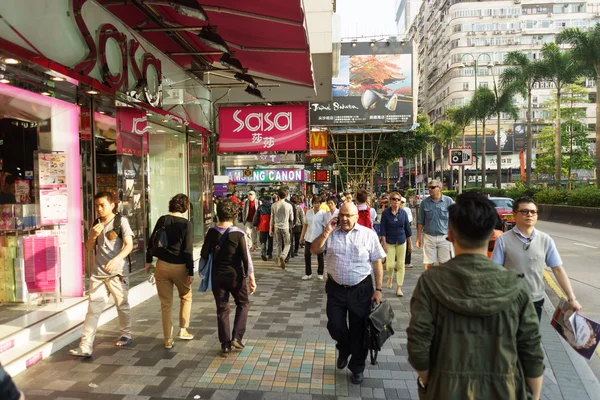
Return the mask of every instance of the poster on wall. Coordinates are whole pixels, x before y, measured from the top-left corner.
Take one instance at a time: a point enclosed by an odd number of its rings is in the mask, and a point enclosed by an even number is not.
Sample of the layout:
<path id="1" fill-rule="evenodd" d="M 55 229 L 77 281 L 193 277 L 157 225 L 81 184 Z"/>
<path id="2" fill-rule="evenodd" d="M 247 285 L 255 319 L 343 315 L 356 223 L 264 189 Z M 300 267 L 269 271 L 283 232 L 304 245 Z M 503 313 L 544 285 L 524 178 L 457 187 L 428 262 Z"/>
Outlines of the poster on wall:
<path id="1" fill-rule="evenodd" d="M 35 170 L 37 176 L 39 191 L 40 217 L 40 226 L 51 225 L 64 224 L 68 222 L 68 200 L 66 176 L 66 154 L 62 152 L 45 153 L 39 152 L 36 155 L 36 161 Z"/>
<path id="2" fill-rule="evenodd" d="M 409 42 L 384 42 L 342 43 L 339 72 L 332 80 L 332 102 L 315 102 L 310 104 L 310 125 L 396 125 L 413 123 L 413 87 L 412 70 L 413 62 L 412 47 Z"/>
<path id="3" fill-rule="evenodd" d="M 15 180 L 15 197 L 18 203 L 23 204 L 27 204 L 31 203 L 30 188 L 30 181 L 26 180 Z"/>
<path id="4" fill-rule="evenodd" d="M 66 187 L 66 154 L 63 152 L 57 152 L 55 153 L 38 153 L 38 166 L 39 186 L 41 189 L 45 188 Z"/>
<path id="5" fill-rule="evenodd" d="M 307 130 L 306 105 L 284 105 L 282 106 L 254 106 L 220 107 L 219 112 L 219 139 L 217 144 L 219 153 L 239 153 L 277 151 L 305 151 L 307 146 L 306 140 Z"/>

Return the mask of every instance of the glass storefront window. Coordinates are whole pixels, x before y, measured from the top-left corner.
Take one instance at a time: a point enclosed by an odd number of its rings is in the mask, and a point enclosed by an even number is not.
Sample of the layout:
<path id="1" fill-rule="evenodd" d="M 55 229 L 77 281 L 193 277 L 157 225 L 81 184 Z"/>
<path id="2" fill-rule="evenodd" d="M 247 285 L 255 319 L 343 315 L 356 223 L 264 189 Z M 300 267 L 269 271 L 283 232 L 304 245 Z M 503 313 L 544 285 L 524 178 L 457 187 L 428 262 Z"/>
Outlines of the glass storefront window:
<path id="1" fill-rule="evenodd" d="M 149 123 L 149 186 L 148 190 L 149 198 L 149 231 L 151 232 L 160 216 L 167 214 L 169 200 L 178 193 L 187 193 L 188 182 L 186 171 L 186 141 L 185 134 L 154 123 Z"/>

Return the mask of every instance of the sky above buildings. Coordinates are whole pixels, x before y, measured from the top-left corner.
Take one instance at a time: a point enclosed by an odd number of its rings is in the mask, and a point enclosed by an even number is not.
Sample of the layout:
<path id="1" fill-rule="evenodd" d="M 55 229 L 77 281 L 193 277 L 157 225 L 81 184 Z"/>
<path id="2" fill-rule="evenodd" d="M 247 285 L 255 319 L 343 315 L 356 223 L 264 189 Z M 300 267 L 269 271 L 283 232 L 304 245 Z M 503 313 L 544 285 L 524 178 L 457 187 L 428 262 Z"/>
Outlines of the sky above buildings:
<path id="1" fill-rule="evenodd" d="M 395 18 L 395 0 L 371 0 L 367 2 L 364 0 L 337 0 L 337 13 L 340 17 L 341 39 L 377 36 L 393 36 L 397 34 Z"/>

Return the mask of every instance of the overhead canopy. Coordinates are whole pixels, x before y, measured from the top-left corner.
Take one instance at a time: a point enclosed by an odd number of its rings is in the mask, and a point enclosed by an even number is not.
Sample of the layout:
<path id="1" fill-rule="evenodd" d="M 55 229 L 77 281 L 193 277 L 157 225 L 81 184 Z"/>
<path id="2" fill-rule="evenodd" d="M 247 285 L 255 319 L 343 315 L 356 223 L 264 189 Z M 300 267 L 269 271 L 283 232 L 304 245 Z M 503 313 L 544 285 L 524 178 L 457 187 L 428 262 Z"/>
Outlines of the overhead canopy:
<path id="1" fill-rule="evenodd" d="M 248 73 L 280 78 L 310 87 L 314 87 L 310 52 L 305 25 L 305 15 L 301 0 L 273 1 L 269 0 L 181 0 L 105 0 L 100 3 L 126 24 L 139 32 L 143 37 L 185 69 L 195 66 L 201 67 L 219 62 L 222 54 L 219 50 L 209 47 L 198 39 L 198 34 L 202 27 L 209 27 L 226 42 L 234 57 L 240 61 Z M 209 21 L 204 21 L 184 15 L 190 10 L 201 10 L 194 15 L 205 13 Z"/>

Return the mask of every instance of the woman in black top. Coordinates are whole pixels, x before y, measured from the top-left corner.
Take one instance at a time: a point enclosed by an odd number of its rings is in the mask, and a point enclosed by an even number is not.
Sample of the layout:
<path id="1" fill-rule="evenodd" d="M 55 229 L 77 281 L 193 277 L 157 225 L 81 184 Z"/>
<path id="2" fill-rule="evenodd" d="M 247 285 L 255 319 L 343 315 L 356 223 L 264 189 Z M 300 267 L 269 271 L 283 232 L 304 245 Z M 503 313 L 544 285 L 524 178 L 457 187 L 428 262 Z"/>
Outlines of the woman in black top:
<path id="1" fill-rule="evenodd" d="M 246 324 L 249 308 L 248 293 L 252 294 L 256 288 L 253 263 L 245 239 L 245 231 L 232 225 L 238 214 L 238 206 L 232 199 L 224 199 L 217 207 L 219 223 L 208 231 L 201 252 L 201 259 L 208 260 L 209 256 L 213 251 L 212 274 L 212 288 L 217 310 L 218 333 L 222 351 L 222 356 L 226 357 L 231 350 L 232 346 L 237 349 L 244 349 L 242 340 L 246 330 Z M 230 330 L 230 313 L 229 298 L 230 294 L 234 299 L 236 306 L 233 331 Z M 219 248 L 215 249 L 224 233 L 227 234 Z"/>
<path id="2" fill-rule="evenodd" d="M 154 274 L 156 281 L 157 292 L 161 303 L 161 307 L 164 341 L 165 348 L 170 349 L 174 345 L 172 317 L 173 299 L 173 284 L 177 287 L 180 299 L 179 328 L 177 339 L 188 340 L 193 339 L 193 335 L 188 332 L 190 318 L 192 298 L 191 285 L 194 273 L 193 258 L 193 230 L 191 222 L 183 216 L 189 209 L 189 198 L 184 194 L 177 194 L 169 202 L 169 214 L 160 217 L 155 226 L 150 240 L 146 255 L 146 273 L 150 273 L 152 267 L 153 255 L 158 258 Z M 164 226 L 168 242 L 168 246 L 152 250 L 152 245 L 158 230 Z"/>

